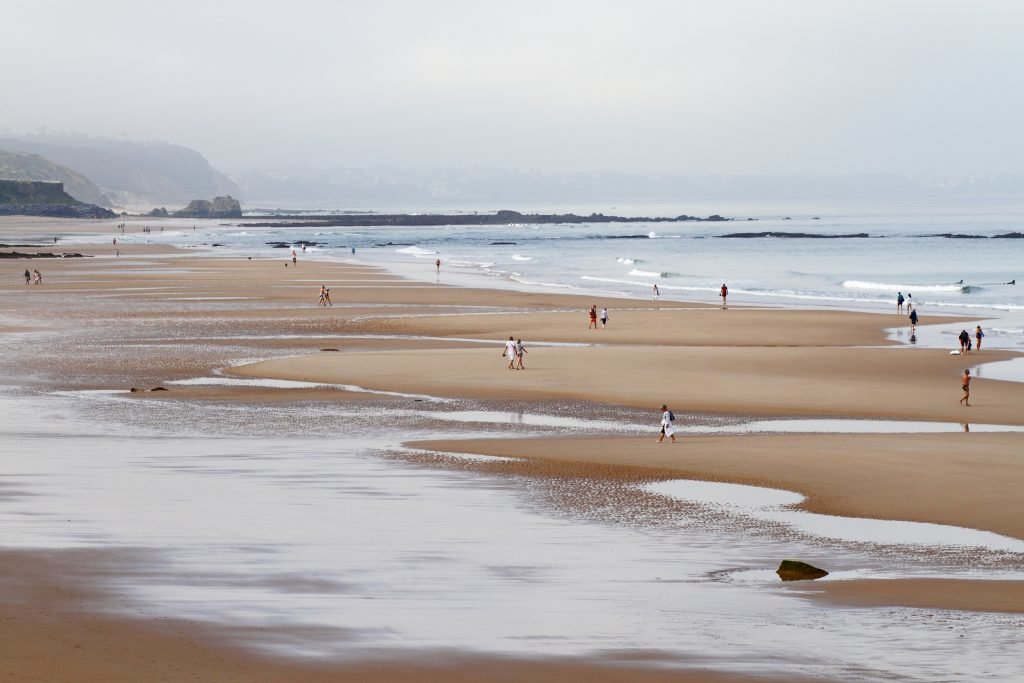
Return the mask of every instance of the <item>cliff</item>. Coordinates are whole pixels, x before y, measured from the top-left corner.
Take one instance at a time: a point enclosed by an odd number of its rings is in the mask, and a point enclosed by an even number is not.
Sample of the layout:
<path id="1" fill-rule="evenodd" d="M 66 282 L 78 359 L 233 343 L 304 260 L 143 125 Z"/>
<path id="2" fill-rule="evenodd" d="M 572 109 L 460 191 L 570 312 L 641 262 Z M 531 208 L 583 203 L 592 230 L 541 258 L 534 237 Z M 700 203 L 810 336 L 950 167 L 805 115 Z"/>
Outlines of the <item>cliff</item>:
<path id="1" fill-rule="evenodd" d="M 17 215 L 80 218 L 111 218 L 115 216 L 113 212 L 98 206 L 78 201 L 65 192 L 61 182 L 48 182 L 13 180 L 0 180 L 0 215 Z"/>
<path id="2" fill-rule="evenodd" d="M 238 186 L 226 176 L 212 168 L 205 158 L 194 150 L 162 142 L 144 142 L 66 135 L 0 139 L 0 148 L 23 154 L 36 154 L 88 177 L 118 206 L 145 209 L 163 205 L 182 205 L 195 197 L 227 195 L 238 196 Z"/>
<path id="3" fill-rule="evenodd" d="M 78 201 L 110 208 L 111 202 L 92 181 L 80 173 L 55 163 L 37 154 L 18 154 L 0 149 L 0 179 L 13 180 L 46 181 L 57 181 L 63 183 L 66 192 Z"/>

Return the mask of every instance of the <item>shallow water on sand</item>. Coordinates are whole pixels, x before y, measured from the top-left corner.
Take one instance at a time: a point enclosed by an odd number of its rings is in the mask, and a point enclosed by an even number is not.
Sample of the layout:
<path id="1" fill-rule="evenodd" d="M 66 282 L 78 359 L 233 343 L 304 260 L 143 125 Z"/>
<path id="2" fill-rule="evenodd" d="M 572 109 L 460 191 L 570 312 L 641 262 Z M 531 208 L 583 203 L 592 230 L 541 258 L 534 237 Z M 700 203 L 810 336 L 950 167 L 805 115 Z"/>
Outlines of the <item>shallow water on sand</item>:
<path id="1" fill-rule="evenodd" d="M 232 627 L 271 627 L 256 644 L 270 650 L 317 657 L 353 657 L 388 650 L 448 649 L 518 655 L 638 656 L 636 650 L 682 662 L 732 670 L 828 676 L 849 680 L 1020 680 L 1020 616 L 895 609 L 822 609 L 775 581 L 770 572 L 782 558 L 798 557 L 848 576 L 1015 576 L 1024 572 L 1024 556 L 1009 554 L 985 559 L 984 551 L 906 554 L 897 546 L 881 549 L 825 542 L 744 523 L 703 503 L 662 509 L 666 496 L 615 499 L 620 506 L 637 507 L 635 518 L 576 513 L 610 488 L 635 490 L 634 485 L 574 481 L 568 499 L 552 505 L 554 481 L 418 463 L 399 454 L 401 441 L 442 435 L 420 408 L 403 413 L 398 425 L 375 404 L 340 413 L 327 406 L 294 405 L 246 406 L 136 400 L 119 394 L 0 395 L 0 520 L 6 545 L 21 548 L 134 548 L 152 559 L 102 579 L 149 615 L 188 617 Z M 447 420 L 444 434 L 481 435 L 481 428 Z M 562 429 L 558 419 L 525 428 Z M 647 515 L 660 523 L 635 523 Z"/>

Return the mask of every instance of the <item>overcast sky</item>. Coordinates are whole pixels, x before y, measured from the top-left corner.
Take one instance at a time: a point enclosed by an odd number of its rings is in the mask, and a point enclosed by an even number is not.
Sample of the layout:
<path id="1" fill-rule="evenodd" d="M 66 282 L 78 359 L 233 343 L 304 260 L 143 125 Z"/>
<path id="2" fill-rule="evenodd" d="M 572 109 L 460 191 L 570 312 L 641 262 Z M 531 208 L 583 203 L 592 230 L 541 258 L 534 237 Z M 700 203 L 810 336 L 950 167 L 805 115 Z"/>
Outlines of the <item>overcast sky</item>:
<path id="1" fill-rule="evenodd" d="M 1020 172 L 1024 143 L 1024 1 L 675 0 L 671 2 L 443 1 L 402 2 L 284 1 L 0 0 L 0 132 L 66 131 L 168 141 L 196 148 L 224 171 L 285 166 L 481 166 L 562 171 L 603 170 L 694 173 L 886 172 L 951 174 Z"/>

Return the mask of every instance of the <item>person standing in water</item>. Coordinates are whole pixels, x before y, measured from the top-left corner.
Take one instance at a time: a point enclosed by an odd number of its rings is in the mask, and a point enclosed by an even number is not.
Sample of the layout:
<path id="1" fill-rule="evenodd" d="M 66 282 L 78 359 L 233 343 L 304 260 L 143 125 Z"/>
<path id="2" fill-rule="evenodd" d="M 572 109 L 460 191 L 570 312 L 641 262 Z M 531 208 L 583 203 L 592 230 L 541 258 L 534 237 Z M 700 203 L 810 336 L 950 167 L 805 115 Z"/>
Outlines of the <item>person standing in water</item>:
<path id="1" fill-rule="evenodd" d="M 969 399 L 971 375 L 969 369 L 965 369 L 962 378 L 962 389 L 964 394 L 960 401 L 961 405 L 969 406 Z"/>
<path id="2" fill-rule="evenodd" d="M 966 330 L 962 330 L 958 337 L 960 345 L 960 353 L 964 354 L 969 352 L 969 346 L 970 336 Z"/>
<path id="3" fill-rule="evenodd" d="M 441 260 L 438 258 L 435 263 L 436 269 L 436 271 L 439 275 L 441 264 Z"/>
<path id="4" fill-rule="evenodd" d="M 722 299 L 722 307 L 723 309 L 727 307 L 728 288 L 724 282 L 720 289 L 720 295 Z"/>
<path id="5" fill-rule="evenodd" d="M 903 313 L 903 305 L 905 300 L 901 292 L 898 292 L 897 299 L 896 298 L 897 304 L 897 313 Z"/>
<path id="6" fill-rule="evenodd" d="M 657 284 L 655 283 L 653 286 L 653 298 L 656 302 L 658 300 L 660 296 L 660 292 Z"/>
<path id="7" fill-rule="evenodd" d="M 982 329 L 979 324 L 976 328 L 975 333 L 976 345 L 975 343 L 976 350 L 981 350 L 982 343 L 982 339 L 984 336 Z"/>

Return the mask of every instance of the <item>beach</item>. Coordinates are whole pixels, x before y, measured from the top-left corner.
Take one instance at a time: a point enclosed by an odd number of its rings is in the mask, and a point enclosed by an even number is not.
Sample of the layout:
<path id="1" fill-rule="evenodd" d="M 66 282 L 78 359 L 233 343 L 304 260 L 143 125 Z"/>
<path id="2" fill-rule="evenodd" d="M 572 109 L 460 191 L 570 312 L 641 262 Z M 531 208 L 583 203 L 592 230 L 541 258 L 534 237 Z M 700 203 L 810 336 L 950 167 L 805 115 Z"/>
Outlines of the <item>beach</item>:
<path id="1" fill-rule="evenodd" d="M 120 680 L 136 672 L 143 680 L 395 680 L 710 681 L 955 679 L 977 665 L 994 681 L 1023 673 L 1013 658 L 988 657 L 972 637 L 972 653 L 928 630 L 911 636 L 923 610 L 976 624 L 994 648 L 1013 641 L 1011 622 L 1024 612 L 1024 532 L 1018 494 L 1024 484 L 1024 384 L 987 377 L 985 364 L 1016 359 L 1021 352 L 1004 346 L 957 357 L 947 349 L 905 344 L 891 332 L 908 324 L 888 306 L 878 312 L 721 304 L 711 295 L 693 301 L 611 296 L 451 285 L 446 271 L 404 278 L 367 260 L 258 252 L 253 258 L 200 245 L 118 243 L 106 223 L 4 218 L 0 228 L 39 239 L 39 251 L 81 252 L 83 258 L 5 259 L 0 287 L 3 385 L 22 416 L 7 418 L 7 466 L 0 476 L 0 502 L 10 519 L 28 518 L 0 554 L 0 585 L 5 587 L 0 671 L 11 680 Z M 374 479 L 425 477 L 454 508 L 436 516 L 446 525 L 498 513 L 475 488 L 494 489 L 526 513 L 539 534 L 592 534 L 594 562 L 610 547 L 632 558 L 606 585 L 617 585 L 647 557 L 683 562 L 656 551 L 683 528 L 695 547 L 704 533 L 744 551 L 718 568 L 712 551 L 684 582 L 694 591 L 723 572 L 772 571 L 788 550 L 837 570 L 838 580 L 783 585 L 731 579 L 705 587 L 727 605 L 740 605 L 739 591 L 765 610 L 737 617 L 738 633 L 751 633 L 776 609 L 790 626 L 804 619 L 864 619 L 851 640 L 865 647 L 877 642 L 870 626 L 898 611 L 909 653 L 944 648 L 951 670 L 923 670 L 920 659 L 894 658 L 850 677 L 849 664 L 820 663 L 767 638 L 763 648 L 701 656 L 705 641 L 686 641 L 678 648 L 648 633 L 671 633 L 673 619 L 652 607 L 628 617 L 628 599 L 602 617 L 616 625 L 559 646 L 556 633 L 528 646 L 530 628 L 545 633 L 542 620 L 526 619 L 508 634 L 471 620 L 448 636 L 420 637 L 480 595 L 483 602 L 512 589 L 565 591 L 559 572 L 504 569 L 486 583 L 469 569 L 453 573 L 465 590 L 442 591 L 447 576 L 407 578 L 450 608 L 395 604 L 395 624 L 316 626 L 235 605 L 215 618 L 201 607 L 220 582 L 242 585 L 219 550 L 233 533 L 254 576 L 321 585 L 273 593 L 281 616 L 302 610 L 301 593 L 333 595 L 356 576 L 334 576 L 316 553 L 280 564 L 258 559 L 250 526 L 274 528 L 283 547 L 294 533 L 311 549 L 333 543 L 335 526 L 351 527 L 353 548 L 374 540 L 347 472 L 366 466 Z M 679 479 L 798 493 L 786 511 L 835 518 L 948 527 L 949 544 L 917 543 L 912 530 L 890 542 L 802 531 L 759 513 L 701 506 L 641 488 Z M 102 491 L 124 471 L 124 485 L 137 492 L 99 516 L 86 493 L 65 505 L 93 521 L 73 533 L 45 503 L 94 475 Z M 510 523 L 476 530 L 514 568 L 517 542 Z M 580 595 L 557 621 L 586 628 L 587 573 L 565 579 Z M 395 558 L 394 572 L 455 550 L 460 532 L 448 540 Z M 169 528 L 147 544 L 145 493 L 170 501 L 152 516 Z M 973 329 L 980 318 L 929 311 L 927 324 Z M 677 442 L 656 443 L 663 403 L 676 412 Z M 508 370 L 502 344 L 510 337 L 524 340 L 524 370 Z M 176 494 L 148 476 L 180 476 L 199 492 Z M 322 519 L 339 490 L 356 502 L 328 523 Z M 609 306 L 608 328 L 587 329 L 589 306 Z M 224 536 L 203 536 L 207 508 L 224 517 Z M 168 552 L 185 569 L 177 590 L 172 571 L 152 568 Z M 60 450 L 80 433 L 94 441 L 74 460 Z M 651 577 L 637 595 L 639 605 L 658 605 L 659 587 Z M 969 408 L 958 403 L 965 366 L 975 374 Z M 30 462 L 37 443 L 57 451 L 51 465 Z M 194 494 L 187 525 L 166 512 Z M 413 488 L 375 494 L 373 506 L 410 495 Z M 52 434 L 47 405 L 72 422 Z M 43 270 L 44 285 L 24 285 L 24 268 Z M 387 529 L 430 509 L 426 503 L 399 514 Z M 957 530 L 991 534 L 963 546 Z M 53 247 L 48 235 L 76 236 L 74 245 Z M 331 307 L 316 304 L 320 284 L 330 287 Z M 678 606 L 679 621 L 712 619 Z M 193 615 L 168 608 L 185 594 Z M 641 634 L 617 649 L 618 629 Z M 498 599 L 489 617 L 516 610 Z M 705 613 L 737 609 L 708 602 Z M 295 489 L 294 501 L 270 486 Z"/>

